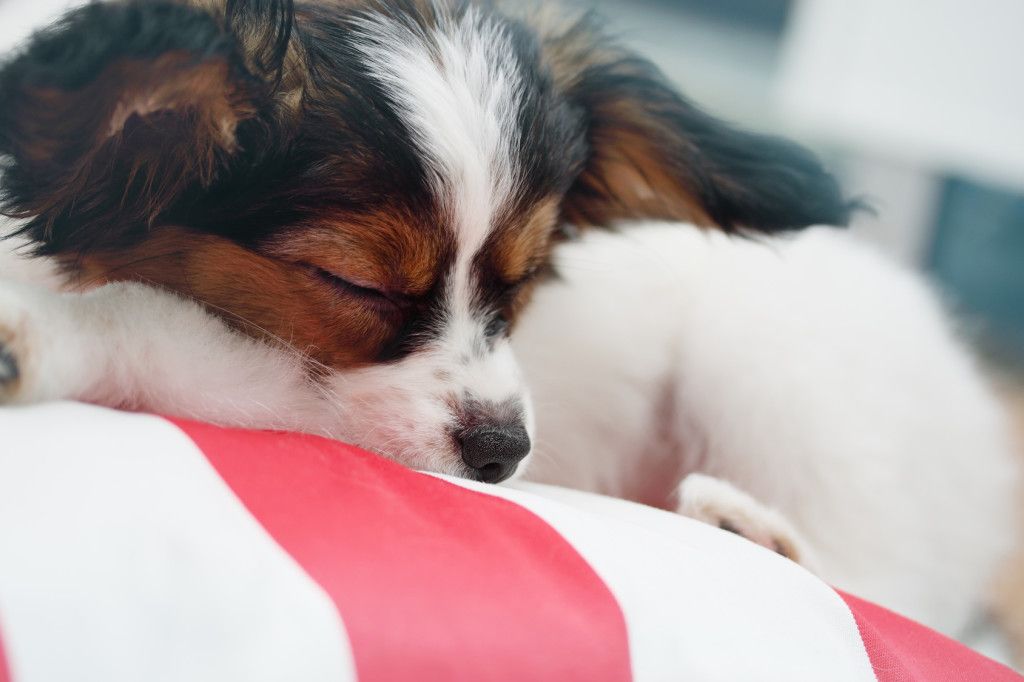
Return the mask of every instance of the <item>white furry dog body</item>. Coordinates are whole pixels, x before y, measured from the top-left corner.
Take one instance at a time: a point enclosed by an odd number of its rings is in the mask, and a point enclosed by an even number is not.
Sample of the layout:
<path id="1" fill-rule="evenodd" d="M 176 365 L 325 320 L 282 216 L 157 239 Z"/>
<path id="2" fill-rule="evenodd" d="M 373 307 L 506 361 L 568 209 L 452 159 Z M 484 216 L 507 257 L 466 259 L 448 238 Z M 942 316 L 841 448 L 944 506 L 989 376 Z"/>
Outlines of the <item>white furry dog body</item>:
<path id="1" fill-rule="evenodd" d="M 818 227 L 793 238 L 758 242 L 656 225 L 620 236 L 599 233 L 557 255 L 568 282 L 542 289 L 515 339 L 537 412 L 538 444 L 528 477 L 663 505 L 681 476 L 697 471 L 729 482 L 785 516 L 804 539 L 823 578 L 953 634 L 960 631 L 979 604 L 1013 535 L 1012 495 L 1016 473 L 1003 414 L 925 283 L 843 232 Z M 559 335 L 546 332 L 546 326 L 566 317 L 574 322 Z"/>

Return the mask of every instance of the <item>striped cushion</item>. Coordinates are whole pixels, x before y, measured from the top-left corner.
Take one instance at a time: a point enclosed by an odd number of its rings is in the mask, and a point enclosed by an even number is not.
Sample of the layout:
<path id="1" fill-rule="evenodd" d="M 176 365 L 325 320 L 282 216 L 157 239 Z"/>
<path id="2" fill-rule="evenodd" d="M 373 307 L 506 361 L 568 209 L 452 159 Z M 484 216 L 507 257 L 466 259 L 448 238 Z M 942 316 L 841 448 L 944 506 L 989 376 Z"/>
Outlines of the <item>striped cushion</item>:
<path id="1" fill-rule="evenodd" d="M 803 680 L 856 681 L 1013 680 L 1021 677 L 943 637 L 874 606 L 838 593 L 790 562 L 736 537 L 683 518 L 625 502 L 531 484 L 493 487 L 417 473 L 346 445 L 302 435 L 242 432 L 70 403 L 0 411 L 0 682 L 163 681 L 620 680 Z"/>

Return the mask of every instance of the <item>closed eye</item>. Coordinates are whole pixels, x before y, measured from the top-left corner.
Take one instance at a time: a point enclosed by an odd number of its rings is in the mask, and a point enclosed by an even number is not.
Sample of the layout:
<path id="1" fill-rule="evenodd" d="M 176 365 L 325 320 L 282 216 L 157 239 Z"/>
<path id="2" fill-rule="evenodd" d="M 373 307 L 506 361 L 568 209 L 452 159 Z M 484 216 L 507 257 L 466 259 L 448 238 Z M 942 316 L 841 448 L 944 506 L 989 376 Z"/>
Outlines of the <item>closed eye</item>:
<path id="1" fill-rule="evenodd" d="M 523 290 L 546 271 L 545 266 L 540 265 L 531 268 L 516 280 L 511 282 L 505 282 L 501 291 L 494 300 L 496 311 L 489 319 L 485 329 L 485 336 L 490 340 L 508 336 L 511 326 L 511 317 L 516 306 L 516 301 Z"/>
<path id="2" fill-rule="evenodd" d="M 381 298 L 386 299 L 387 297 L 383 290 L 359 284 L 343 278 L 328 271 L 314 266 L 313 268 L 318 277 L 326 282 L 351 294 L 374 298 Z"/>
<path id="3" fill-rule="evenodd" d="M 545 268 L 540 264 L 531 268 L 515 281 L 511 282 L 506 285 L 507 296 L 514 297 L 525 287 L 541 275 Z"/>
<path id="4" fill-rule="evenodd" d="M 372 305 L 398 307 L 403 307 L 409 303 L 408 297 L 401 294 L 390 292 L 360 283 L 353 282 L 322 268 L 314 266 L 309 266 L 313 273 L 321 280 L 347 295 L 361 300 Z"/>
<path id="5" fill-rule="evenodd" d="M 503 314 L 497 313 L 490 318 L 485 328 L 485 337 L 490 340 L 507 336 L 510 328 L 510 323 L 507 317 Z"/>

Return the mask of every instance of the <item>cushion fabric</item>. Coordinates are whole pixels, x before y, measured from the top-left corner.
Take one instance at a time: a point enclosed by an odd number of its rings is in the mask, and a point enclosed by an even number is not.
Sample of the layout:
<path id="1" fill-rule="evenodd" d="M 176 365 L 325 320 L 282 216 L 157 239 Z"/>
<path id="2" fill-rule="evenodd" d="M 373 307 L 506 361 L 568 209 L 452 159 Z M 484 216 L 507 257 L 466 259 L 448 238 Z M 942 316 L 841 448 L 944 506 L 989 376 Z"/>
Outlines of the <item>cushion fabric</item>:
<path id="1" fill-rule="evenodd" d="M 1017 680 L 1018 675 L 946 638 L 876 606 L 836 592 L 796 565 L 740 538 L 685 518 L 618 500 L 538 485 L 489 486 L 414 472 L 357 448 L 307 435 L 241 431 L 63 402 L 0 412 L 0 682 L 100 681 L 441 680 L 795 680 L 866 681 Z"/>

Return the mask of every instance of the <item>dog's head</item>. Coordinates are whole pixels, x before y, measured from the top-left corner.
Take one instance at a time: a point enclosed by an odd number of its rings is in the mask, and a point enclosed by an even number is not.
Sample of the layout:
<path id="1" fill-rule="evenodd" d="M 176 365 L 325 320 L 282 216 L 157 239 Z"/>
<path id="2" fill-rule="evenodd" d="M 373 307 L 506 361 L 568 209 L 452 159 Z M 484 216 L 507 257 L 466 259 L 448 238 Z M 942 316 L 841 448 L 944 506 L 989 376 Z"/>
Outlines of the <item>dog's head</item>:
<path id="1" fill-rule="evenodd" d="M 729 230 L 773 231 L 846 221 L 849 209 L 835 183 L 810 154 L 786 141 L 737 131 L 701 112 L 673 90 L 650 63 L 609 43 L 589 18 L 568 21 L 540 12 L 513 19 L 489 4 L 446 0 L 329 0 L 299 4 L 283 0 L 129 0 L 85 6 L 43 33 L 0 70 L 0 151 L 4 156 L 4 210 L 23 219 L 40 253 L 56 256 L 86 282 L 140 279 L 192 296 L 242 330 L 274 339 L 307 356 L 316 381 L 339 401 L 336 434 L 414 466 L 495 481 L 509 476 L 530 450 L 531 412 L 507 338 L 533 287 L 550 273 L 549 257 L 566 224 L 603 226 L 634 218 L 664 218 Z"/>

